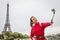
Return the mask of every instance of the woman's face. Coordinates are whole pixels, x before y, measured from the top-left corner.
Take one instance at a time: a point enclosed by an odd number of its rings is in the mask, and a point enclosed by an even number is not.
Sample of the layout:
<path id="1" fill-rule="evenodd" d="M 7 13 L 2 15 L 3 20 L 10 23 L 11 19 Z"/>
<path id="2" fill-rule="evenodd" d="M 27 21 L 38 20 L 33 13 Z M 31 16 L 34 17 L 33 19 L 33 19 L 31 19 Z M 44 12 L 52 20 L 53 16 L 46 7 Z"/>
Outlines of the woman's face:
<path id="1" fill-rule="evenodd" d="M 32 22 L 35 23 L 37 23 L 37 17 L 36 19 L 33 15 L 32 20 Z"/>

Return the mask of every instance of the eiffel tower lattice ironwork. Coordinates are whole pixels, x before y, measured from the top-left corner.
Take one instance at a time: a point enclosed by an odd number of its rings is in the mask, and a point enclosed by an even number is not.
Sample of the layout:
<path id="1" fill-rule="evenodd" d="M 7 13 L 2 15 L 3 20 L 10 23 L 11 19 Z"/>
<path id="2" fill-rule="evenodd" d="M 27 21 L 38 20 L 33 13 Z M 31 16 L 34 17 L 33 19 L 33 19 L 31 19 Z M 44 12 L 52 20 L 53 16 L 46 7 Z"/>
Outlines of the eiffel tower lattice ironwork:
<path id="1" fill-rule="evenodd" d="M 7 32 L 11 32 L 11 30 L 9 20 L 9 3 L 7 3 L 7 10 L 6 21 L 4 28 L 2 32 L 3 33 Z"/>

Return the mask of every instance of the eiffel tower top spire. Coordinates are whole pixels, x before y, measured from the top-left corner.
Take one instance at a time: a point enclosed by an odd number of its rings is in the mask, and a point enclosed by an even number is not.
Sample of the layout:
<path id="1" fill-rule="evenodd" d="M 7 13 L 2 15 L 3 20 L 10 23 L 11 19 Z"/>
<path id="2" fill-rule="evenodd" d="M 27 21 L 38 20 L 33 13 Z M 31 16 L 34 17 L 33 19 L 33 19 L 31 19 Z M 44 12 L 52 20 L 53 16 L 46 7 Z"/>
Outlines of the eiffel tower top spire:
<path id="1" fill-rule="evenodd" d="M 7 3 L 7 12 L 6 19 L 6 23 L 9 23 L 9 3 Z"/>

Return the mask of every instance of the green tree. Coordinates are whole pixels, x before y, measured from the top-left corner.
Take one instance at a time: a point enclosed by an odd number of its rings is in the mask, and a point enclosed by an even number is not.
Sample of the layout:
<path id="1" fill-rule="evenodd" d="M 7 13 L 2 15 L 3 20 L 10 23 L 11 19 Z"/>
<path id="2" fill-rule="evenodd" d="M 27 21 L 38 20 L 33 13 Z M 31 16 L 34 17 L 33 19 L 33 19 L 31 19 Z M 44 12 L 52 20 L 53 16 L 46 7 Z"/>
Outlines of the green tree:
<path id="1" fill-rule="evenodd" d="M 4 35 L 2 34 L 0 34 L 0 39 L 4 39 Z"/>
<path id="2" fill-rule="evenodd" d="M 55 35 L 59 37 L 60 37 L 60 33 L 58 34 Z"/>
<path id="3" fill-rule="evenodd" d="M 18 37 L 21 38 L 23 38 L 23 34 L 22 33 L 18 33 Z"/>
<path id="4" fill-rule="evenodd" d="M 6 39 L 6 40 L 10 40 L 12 36 L 12 32 L 6 32 L 4 35 Z"/>
<path id="5" fill-rule="evenodd" d="M 1 35 L 3 34 L 0 34 L 0 38 L 1 40 Z"/>
<path id="6" fill-rule="evenodd" d="M 11 35 L 15 38 L 18 38 L 18 34 L 19 33 L 15 32 Z"/>
<path id="7" fill-rule="evenodd" d="M 6 32 L 5 35 L 9 37 L 11 36 L 11 32 Z"/>
<path id="8" fill-rule="evenodd" d="M 25 38 L 29 38 L 29 35 L 25 34 L 24 35 L 23 37 Z"/>

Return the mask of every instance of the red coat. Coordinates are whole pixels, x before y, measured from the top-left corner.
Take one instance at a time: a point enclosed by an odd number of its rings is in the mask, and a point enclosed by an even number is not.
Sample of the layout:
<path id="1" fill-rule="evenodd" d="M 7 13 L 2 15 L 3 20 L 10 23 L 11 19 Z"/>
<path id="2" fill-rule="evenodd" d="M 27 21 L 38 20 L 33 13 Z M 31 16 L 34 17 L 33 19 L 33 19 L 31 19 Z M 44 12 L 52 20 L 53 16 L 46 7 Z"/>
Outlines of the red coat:
<path id="1" fill-rule="evenodd" d="M 41 23 L 41 26 L 40 23 L 36 23 L 31 30 L 30 35 L 31 40 L 34 36 L 44 36 L 44 29 L 52 24 L 50 23 L 52 22 L 48 22 L 44 23 Z M 37 40 L 45 40 L 45 38 L 37 38 Z"/>

